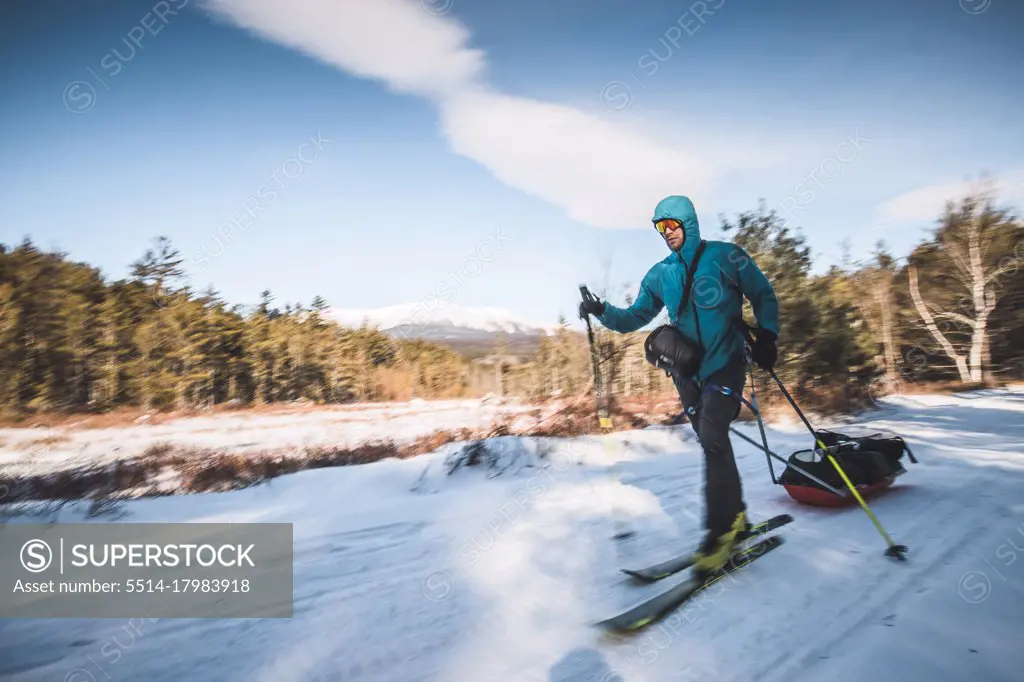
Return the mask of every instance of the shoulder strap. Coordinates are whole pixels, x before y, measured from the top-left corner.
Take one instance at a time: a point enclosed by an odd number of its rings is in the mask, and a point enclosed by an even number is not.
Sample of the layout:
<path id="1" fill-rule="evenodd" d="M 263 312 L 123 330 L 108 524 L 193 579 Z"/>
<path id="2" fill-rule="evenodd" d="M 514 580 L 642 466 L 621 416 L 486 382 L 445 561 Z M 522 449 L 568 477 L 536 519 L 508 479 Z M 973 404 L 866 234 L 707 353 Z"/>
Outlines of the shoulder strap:
<path id="1" fill-rule="evenodd" d="M 706 246 L 706 240 L 701 240 L 693 259 L 688 269 L 686 280 L 684 287 L 684 292 L 679 311 L 680 315 L 685 309 L 688 303 L 690 297 L 693 284 L 694 276 L 698 262 Z"/>

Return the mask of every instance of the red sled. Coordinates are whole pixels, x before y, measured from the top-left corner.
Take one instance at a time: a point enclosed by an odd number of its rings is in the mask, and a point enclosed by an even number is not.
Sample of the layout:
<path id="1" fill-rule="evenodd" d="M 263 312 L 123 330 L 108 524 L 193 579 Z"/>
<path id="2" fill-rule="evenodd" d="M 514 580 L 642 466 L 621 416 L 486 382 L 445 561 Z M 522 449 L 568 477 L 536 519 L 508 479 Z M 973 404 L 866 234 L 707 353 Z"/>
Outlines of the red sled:
<path id="1" fill-rule="evenodd" d="M 828 490 L 809 486 L 794 484 L 784 484 L 784 488 L 793 499 L 802 504 L 821 507 L 836 508 L 852 505 L 856 502 L 854 496 L 847 490 L 843 490 L 844 495 L 838 495 Z M 857 493 L 864 499 L 869 499 L 891 486 L 896 479 L 896 475 L 892 475 L 876 483 L 869 485 L 856 485 Z"/>

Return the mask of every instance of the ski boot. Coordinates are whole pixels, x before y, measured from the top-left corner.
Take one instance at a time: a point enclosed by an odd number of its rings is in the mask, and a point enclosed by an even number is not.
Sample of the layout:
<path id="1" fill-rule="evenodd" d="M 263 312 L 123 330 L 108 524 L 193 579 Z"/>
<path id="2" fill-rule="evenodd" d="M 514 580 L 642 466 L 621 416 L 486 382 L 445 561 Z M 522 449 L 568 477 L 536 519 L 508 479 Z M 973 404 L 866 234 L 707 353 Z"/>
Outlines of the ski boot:
<path id="1" fill-rule="evenodd" d="M 715 535 L 709 531 L 702 545 L 698 550 L 693 567 L 694 576 L 699 580 L 703 580 L 725 567 L 736 549 L 738 533 L 751 529 L 751 524 L 747 521 L 746 512 L 740 512 L 735 518 L 729 530 L 719 535 Z"/>

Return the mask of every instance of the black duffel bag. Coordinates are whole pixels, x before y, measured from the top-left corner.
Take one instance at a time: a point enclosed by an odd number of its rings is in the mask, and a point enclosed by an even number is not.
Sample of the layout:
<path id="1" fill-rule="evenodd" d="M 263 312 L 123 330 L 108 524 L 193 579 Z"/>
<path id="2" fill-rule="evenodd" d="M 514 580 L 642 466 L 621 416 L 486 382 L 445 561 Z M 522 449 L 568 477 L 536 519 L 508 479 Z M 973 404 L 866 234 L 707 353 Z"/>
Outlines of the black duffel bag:
<path id="1" fill-rule="evenodd" d="M 646 360 L 651 364 L 662 369 L 671 374 L 675 374 L 683 378 L 689 378 L 697 373 L 705 351 L 702 346 L 683 334 L 675 327 L 671 325 L 662 325 L 651 332 L 645 341 L 644 347 Z"/>
<path id="2" fill-rule="evenodd" d="M 816 430 L 816 435 L 823 445 L 831 449 L 834 457 L 855 486 L 877 484 L 892 476 L 898 476 L 906 471 L 901 460 L 907 450 L 905 441 L 899 437 L 885 437 L 878 435 L 863 437 L 851 437 L 843 434 L 825 430 Z M 788 460 L 795 467 L 787 467 L 780 478 L 780 483 L 803 485 L 820 488 L 818 484 L 804 476 L 798 469 L 806 472 L 837 488 L 844 488 L 845 484 L 833 465 L 815 450 L 803 450 L 793 454 Z"/>

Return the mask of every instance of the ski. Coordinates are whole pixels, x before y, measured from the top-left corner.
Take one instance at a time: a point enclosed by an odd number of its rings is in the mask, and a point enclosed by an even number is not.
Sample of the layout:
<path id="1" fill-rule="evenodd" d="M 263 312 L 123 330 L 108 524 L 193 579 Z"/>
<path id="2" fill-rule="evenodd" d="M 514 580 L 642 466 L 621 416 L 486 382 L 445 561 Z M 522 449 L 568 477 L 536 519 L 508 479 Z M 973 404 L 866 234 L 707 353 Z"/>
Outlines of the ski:
<path id="1" fill-rule="evenodd" d="M 627 574 L 635 580 L 646 583 L 656 582 L 692 566 L 695 561 L 695 553 L 690 552 L 643 569 L 621 569 L 623 573 Z M 737 543 L 747 541 L 756 536 L 768 533 L 791 522 L 794 518 L 788 514 L 783 514 L 768 519 L 760 523 L 754 525 L 748 530 L 739 534 L 737 538 Z"/>
<path id="2" fill-rule="evenodd" d="M 771 536 L 734 554 L 727 567 L 707 577 L 702 581 L 693 577 L 621 614 L 600 622 L 596 625 L 610 632 L 624 634 L 635 632 L 659 620 L 672 611 L 678 608 L 703 590 L 751 563 L 768 552 L 783 544 L 783 538 L 779 536 Z"/>

